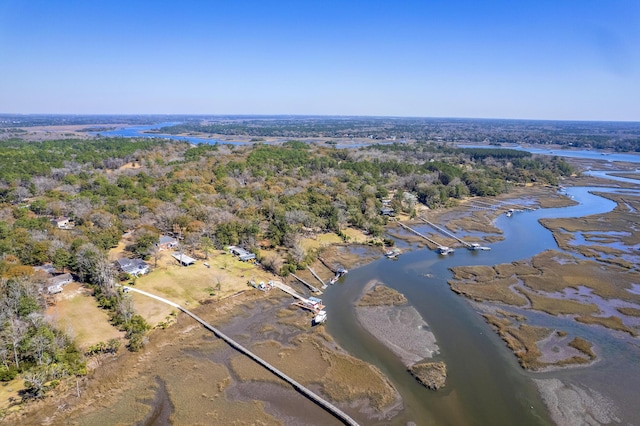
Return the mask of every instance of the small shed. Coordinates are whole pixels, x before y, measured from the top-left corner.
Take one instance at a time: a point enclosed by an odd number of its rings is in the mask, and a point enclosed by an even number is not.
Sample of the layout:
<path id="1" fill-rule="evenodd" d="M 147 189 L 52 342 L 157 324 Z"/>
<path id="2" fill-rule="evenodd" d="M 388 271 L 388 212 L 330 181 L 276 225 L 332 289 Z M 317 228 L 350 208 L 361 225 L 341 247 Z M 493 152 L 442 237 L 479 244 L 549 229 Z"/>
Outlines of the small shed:
<path id="1" fill-rule="evenodd" d="M 176 253 L 172 253 L 172 257 L 174 257 L 180 264 L 184 266 L 188 266 L 194 264 L 196 260 L 182 253 L 180 253 L 174 252 Z"/>
<path id="2" fill-rule="evenodd" d="M 56 227 L 60 229 L 69 229 L 73 228 L 73 225 L 69 217 L 59 217 L 57 218 L 51 219 L 51 224 Z"/>
<path id="3" fill-rule="evenodd" d="M 390 207 L 385 207 L 387 206 L 383 207 L 380 210 L 381 215 L 389 216 L 393 216 L 395 213 L 394 209 Z"/>
<path id="4" fill-rule="evenodd" d="M 49 294 L 57 294 L 62 292 L 63 290 L 62 286 L 60 285 L 52 285 L 47 287 L 47 290 Z"/>

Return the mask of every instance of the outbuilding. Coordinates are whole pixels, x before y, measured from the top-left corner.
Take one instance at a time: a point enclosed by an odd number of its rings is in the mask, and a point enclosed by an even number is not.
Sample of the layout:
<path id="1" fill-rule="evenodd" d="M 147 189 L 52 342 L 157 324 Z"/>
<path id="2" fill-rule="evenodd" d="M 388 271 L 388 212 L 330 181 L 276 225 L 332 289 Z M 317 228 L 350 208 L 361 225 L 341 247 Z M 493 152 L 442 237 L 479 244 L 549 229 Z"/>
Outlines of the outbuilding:
<path id="1" fill-rule="evenodd" d="M 174 252 L 176 253 L 172 253 L 172 257 L 174 257 L 181 265 L 185 266 L 189 266 L 195 263 L 195 259 L 182 253 L 180 253 Z"/>
<path id="2" fill-rule="evenodd" d="M 248 251 L 243 248 L 235 246 L 229 246 L 229 250 L 230 250 L 232 254 L 237 255 L 241 261 L 251 262 L 255 261 L 256 257 L 256 255 L 255 254 Z"/>

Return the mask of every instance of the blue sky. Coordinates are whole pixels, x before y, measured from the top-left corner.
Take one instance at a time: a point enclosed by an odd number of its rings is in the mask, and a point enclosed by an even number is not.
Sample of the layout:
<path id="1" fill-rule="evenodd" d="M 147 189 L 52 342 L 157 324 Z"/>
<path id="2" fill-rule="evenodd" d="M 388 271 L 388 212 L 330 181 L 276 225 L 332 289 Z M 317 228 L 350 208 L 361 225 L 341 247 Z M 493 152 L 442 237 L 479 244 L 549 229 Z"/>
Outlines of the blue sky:
<path id="1" fill-rule="evenodd" d="M 0 0 L 0 113 L 81 113 L 294 114 L 508 118 L 640 121 L 640 1 L 599 0 L 477 1 L 216 1 L 102 1 Z"/>

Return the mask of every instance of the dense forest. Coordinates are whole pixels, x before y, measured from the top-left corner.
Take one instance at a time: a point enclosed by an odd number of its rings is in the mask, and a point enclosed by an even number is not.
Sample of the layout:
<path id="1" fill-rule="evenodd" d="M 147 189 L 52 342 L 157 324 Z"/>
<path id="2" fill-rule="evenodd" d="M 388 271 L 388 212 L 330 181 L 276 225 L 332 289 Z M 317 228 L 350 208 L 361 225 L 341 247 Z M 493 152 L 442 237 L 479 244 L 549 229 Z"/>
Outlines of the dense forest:
<path id="1" fill-rule="evenodd" d="M 178 235 L 186 252 L 240 244 L 255 252 L 265 267 L 283 276 L 304 266 L 313 254 L 305 251 L 299 241 L 302 233 L 331 231 L 341 235 L 346 226 L 361 229 L 373 237 L 383 236 L 388 217 L 379 213 L 385 199 L 398 211 L 415 214 L 415 203 L 422 203 L 432 208 L 447 207 L 468 196 L 490 196 L 509 191 L 512 186 L 533 182 L 555 185 L 559 177 L 573 173 L 568 164 L 559 158 L 534 156 L 524 151 L 497 149 L 461 149 L 428 142 L 384 144 L 355 149 L 320 147 L 293 140 L 279 145 L 256 144 L 243 146 L 201 145 L 144 139 L 102 139 L 29 142 L 13 139 L 0 142 L 0 322 L 3 328 L 0 337 L 0 380 L 8 380 L 21 373 L 29 385 L 29 396 L 39 396 L 64 376 L 84 373 L 84 359 L 66 335 L 45 322 L 43 314 L 47 304 L 45 282 L 36 268 L 49 263 L 59 272 L 68 272 L 92 290 L 100 306 L 110 313 L 112 323 L 126 333 L 128 348 L 135 351 L 143 345 L 147 323 L 133 312 L 130 301 L 113 285 L 119 278 L 106 253 L 119 242 L 124 232 L 131 231 L 136 242 L 129 247 L 132 256 L 153 257 L 158 237 L 163 234 Z M 74 221 L 73 229 L 58 229 L 50 219 L 64 216 Z M 260 249 L 279 247 L 282 259 L 262 258 Z M 113 340 L 91 351 L 116 351 L 119 345 Z"/>

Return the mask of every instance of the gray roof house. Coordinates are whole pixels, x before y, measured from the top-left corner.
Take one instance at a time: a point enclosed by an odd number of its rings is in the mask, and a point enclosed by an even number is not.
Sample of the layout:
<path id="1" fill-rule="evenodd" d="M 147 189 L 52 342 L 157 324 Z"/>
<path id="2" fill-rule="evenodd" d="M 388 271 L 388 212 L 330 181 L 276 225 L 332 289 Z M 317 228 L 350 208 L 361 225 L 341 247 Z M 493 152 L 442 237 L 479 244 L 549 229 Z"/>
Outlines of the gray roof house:
<path id="1" fill-rule="evenodd" d="M 161 250 L 166 250 L 177 247 L 178 245 L 178 241 L 176 238 L 169 236 L 165 235 L 161 235 L 157 244 L 158 248 Z"/>
<path id="2" fill-rule="evenodd" d="M 149 272 L 149 265 L 141 259 L 120 258 L 116 262 L 118 269 L 130 275 L 138 276 L 145 274 Z"/>
<path id="3" fill-rule="evenodd" d="M 243 248 L 235 246 L 230 246 L 228 247 L 232 254 L 237 255 L 241 261 L 252 261 L 256 259 L 256 255 L 255 254 L 248 251 Z"/>

